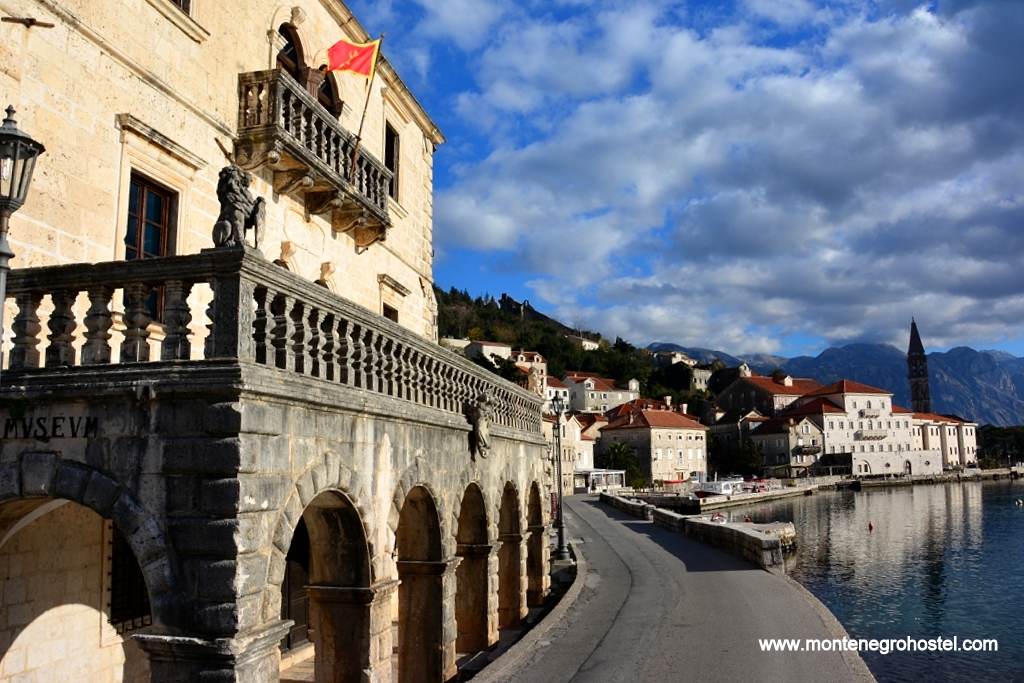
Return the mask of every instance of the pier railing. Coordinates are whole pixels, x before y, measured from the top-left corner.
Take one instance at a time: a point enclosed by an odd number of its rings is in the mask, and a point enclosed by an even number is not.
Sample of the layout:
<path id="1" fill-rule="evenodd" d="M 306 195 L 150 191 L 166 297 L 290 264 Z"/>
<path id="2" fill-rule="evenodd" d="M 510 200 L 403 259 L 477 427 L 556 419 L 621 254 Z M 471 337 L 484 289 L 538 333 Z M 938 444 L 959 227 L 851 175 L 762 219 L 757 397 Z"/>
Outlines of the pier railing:
<path id="1" fill-rule="evenodd" d="M 397 324 L 261 258 L 249 249 L 212 249 L 194 255 L 94 264 L 74 264 L 16 270 L 10 274 L 7 296 L 15 301 L 17 312 L 12 324 L 13 338 L 3 385 L 29 385 L 35 375 L 57 369 L 65 373 L 81 368 L 93 371 L 131 364 L 170 362 L 184 365 L 227 360 L 273 368 L 287 381 L 288 376 L 305 376 L 331 385 L 377 394 L 460 415 L 483 394 L 491 398 L 495 424 L 539 434 L 542 399 Z M 162 290 L 161 321 L 155 322 L 150 294 Z M 209 288 L 205 296 L 191 296 L 197 288 Z M 123 303 L 123 314 L 114 312 Z M 39 351 L 45 336 L 45 351 Z"/>

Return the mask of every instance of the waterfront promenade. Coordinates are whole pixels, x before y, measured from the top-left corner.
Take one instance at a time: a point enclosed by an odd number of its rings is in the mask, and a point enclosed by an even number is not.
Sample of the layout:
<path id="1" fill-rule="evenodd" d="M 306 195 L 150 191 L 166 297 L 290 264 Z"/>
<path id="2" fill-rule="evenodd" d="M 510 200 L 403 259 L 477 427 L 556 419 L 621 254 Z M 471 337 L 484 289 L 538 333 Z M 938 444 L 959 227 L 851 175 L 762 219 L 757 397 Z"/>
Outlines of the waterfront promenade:
<path id="1" fill-rule="evenodd" d="M 565 500 L 567 531 L 587 562 L 581 592 L 565 613 L 530 646 L 495 662 L 493 671 L 485 671 L 480 679 L 545 683 L 572 681 L 767 681 L 870 681 L 874 679 L 856 654 L 761 653 L 758 638 L 835 638 L 844 635 L 837 621 L 792 580 L 766 572 L 723 552 L 601 505 L 596 498 L 576 496 Z"/>

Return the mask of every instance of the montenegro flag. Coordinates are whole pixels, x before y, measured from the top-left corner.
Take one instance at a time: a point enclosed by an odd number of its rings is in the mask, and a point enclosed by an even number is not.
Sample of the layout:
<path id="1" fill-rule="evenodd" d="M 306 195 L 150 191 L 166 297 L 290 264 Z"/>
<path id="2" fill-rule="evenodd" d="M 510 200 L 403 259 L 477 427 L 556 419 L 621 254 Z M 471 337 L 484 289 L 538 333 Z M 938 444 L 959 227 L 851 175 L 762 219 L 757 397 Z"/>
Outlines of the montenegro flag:
<path id="1" fill-rule="evenodd" d="M 379 53 L 381 40 L 377 39 L 368 43 L 352 43 L 342 39 L 327 50 L 328 62 L 328 71 L 349 71 L 369 78 L 373 74 Z"/>

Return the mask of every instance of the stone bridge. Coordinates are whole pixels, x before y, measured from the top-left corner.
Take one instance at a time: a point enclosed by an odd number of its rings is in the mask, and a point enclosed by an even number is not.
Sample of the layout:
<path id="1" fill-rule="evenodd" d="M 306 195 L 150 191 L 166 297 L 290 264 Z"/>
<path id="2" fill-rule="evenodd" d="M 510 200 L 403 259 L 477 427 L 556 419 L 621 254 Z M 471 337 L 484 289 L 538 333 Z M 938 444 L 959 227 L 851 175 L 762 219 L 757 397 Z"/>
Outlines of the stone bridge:
<path id="1" fill-rule="evenodd" d="M 266 260 L 253 250 L 237 248 L 140 261 L 36 268 L 12 272 L 7 293 L 17 306 L 9 363 L 0 380 L 0 540 L 55 500 L 70 501 L 109 520 L 126 541 L 144 579 L 149 626 L 132 632 L 152 681 L 277 681 L 282 640 L 312 640 L 317 681 L 443 681 L 457 676 L 457 659 L 488 647 L 548 594 L 548 513 L 540 398 Z M 488 397 L 491 419 L 477 429 L 474 410 L 481 395 Z M 15 647 L 25 626 L 8 620 L 3 649 Z"/>

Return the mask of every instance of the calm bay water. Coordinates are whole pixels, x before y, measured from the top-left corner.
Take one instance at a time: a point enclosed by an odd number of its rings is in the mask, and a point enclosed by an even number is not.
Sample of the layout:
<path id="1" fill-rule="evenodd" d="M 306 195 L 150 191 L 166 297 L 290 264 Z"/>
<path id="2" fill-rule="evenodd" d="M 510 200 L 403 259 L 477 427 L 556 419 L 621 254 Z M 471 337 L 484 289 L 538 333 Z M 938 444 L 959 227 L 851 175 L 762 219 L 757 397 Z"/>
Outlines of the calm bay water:
<path id="1" fill-rule="evenodd" d="M 929 638 L 934 637 L 997 638 L 999 653 L 863 653 L 866 663 L 880 682 L 911 681 L 1024 681 L 1024 508 L 1014 506 L 1015 499 L 1024 498 L 1024 481 L 994 481 L 877 489 L 861 492 L 821 492 L 814 495 L 731 509 L 728 516 L 738 521 L 748 514 L 756 521 L 791 521 L 796 525 L 799 548 L 786 564 L 790 575 L 819 598 L 855 638 Z"/>

